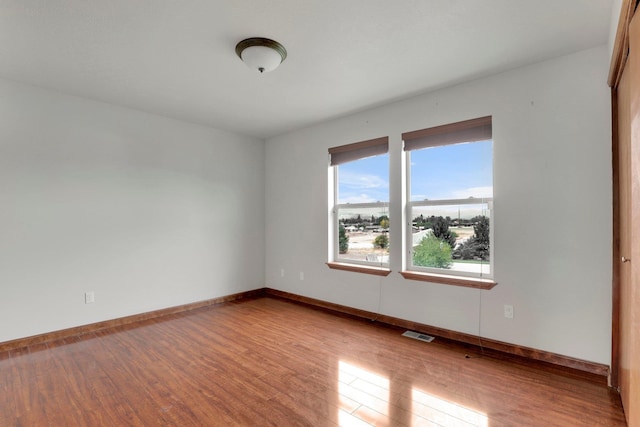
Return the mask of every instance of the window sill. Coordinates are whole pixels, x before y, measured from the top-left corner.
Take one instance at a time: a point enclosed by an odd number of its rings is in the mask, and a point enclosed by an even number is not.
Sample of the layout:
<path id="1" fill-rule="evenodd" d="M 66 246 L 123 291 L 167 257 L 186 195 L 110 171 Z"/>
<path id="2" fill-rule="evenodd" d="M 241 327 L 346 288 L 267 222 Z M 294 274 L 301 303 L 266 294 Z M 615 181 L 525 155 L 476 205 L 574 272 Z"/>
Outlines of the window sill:
<path id="1" fill-rule="evenodd" d="M 355 272 L 360 273 L 369 274 L 381 276 L 388 276 L 391 272 L 391 270 L 387 268 L 378 267 L 362 265 L 358 264 L 352 264 L 337 262 L 327 262 L 328 267 L 332 269 Z"/>
<path id="2" fill-rule="evenodd" d="M 403 271 L 399 273 L 406 279 L 450 285 L 474 288 L 478 289 L 489 290 L 496 286 L 498 283 L 490 279 L 485 279 L 439 274 L 410 271 Z"/>

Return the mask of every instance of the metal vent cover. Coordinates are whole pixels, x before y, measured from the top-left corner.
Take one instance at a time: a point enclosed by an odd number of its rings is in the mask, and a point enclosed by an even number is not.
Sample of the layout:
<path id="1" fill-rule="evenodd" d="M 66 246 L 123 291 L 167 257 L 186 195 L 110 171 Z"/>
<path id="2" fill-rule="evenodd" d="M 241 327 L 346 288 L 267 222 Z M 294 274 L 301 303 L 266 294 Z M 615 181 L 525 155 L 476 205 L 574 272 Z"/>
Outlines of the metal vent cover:
<path id="1" fill-rule="evenodd" d="M 435 338 L 435 337 L 424 334 L 422 334 L 418 332 L 411 331 L 407 331 L 402 334 L 403 336 L 422 341 L 427 342 L 432 342 Z"/>

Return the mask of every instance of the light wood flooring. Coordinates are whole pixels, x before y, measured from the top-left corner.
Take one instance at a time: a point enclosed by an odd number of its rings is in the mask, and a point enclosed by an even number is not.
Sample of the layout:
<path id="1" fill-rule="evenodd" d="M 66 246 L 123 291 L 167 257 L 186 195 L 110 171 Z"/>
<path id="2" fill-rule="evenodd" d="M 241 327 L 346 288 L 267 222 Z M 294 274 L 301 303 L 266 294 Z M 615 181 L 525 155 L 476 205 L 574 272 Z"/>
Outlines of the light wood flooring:
<path id="1" fill-rule="evenodd" d="M 482 354 L 479 350 L 438 339 L 428 344 L 401 336 L 402 330 L 330 313 L 275 298 L 259 298 L 232 302 L 61 341 L 0 354 L 0 426 L 427 426 L 625 426 L 619 395 L 609 390 L 601 380 L 539 364 L 532 364 Z"/>

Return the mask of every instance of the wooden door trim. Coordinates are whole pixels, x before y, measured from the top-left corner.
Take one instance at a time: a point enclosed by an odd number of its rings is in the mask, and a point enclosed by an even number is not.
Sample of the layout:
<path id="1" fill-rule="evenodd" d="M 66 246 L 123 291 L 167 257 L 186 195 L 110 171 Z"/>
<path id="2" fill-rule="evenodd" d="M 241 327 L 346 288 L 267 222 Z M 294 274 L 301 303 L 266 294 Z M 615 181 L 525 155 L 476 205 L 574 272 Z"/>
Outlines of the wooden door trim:
<path id="1" fill-rule="evenodd" d="M 638 0 L 623 0 L 617 28 L 615 41 L 611 58 L 610 67 L 608 78 L 608 85 L 615 89 L 618 85 L 628 56 L 629 46 L 629 25 L 638 4 Z"/>
<path id="2" fill-rule="evenodd" d="M 620 256 L 620 196 L 619 153 L 618 110 L 618 102 L 617 87 L 611 89 L 612 125 L 612 213 L 612 242 L 613 246 L 612 251 L 612 314 L 611 367 L 609 377 L 609 386 L 619 391 L 620 381 L 619 377 L 620 355 L 620 266 L 619 262 Z"/>
<path id="3" fill-rule="evenodd" d="M 620 265 L 619 261 L 621 256 L 620 247 L 620 192 L 619 161 L 618 102 L 617 89 L 628 58 L 629 50 L 629 26 L 640 0 L 623 0 L 617 28 L 616 37 L 611 59 L 608 79 L 608 83 L 611 88 L 612 127 L 612 213 L 613 217 L 612 226 L 612 329 L 611 356 L 611 366 L 609 380 L 609 386 L 619 391 L 620 383 L 619 373 L 620 363 L 620 344 L 619 340 L 620 328 Z"/>

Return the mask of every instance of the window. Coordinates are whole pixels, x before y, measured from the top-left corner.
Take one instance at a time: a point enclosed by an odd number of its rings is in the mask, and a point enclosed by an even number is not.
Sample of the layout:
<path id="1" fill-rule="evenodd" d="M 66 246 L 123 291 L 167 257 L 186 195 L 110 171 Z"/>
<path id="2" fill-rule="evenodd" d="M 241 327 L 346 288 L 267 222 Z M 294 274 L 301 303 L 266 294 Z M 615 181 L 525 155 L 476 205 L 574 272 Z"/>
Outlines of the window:
<path id="1" fill-rule="evenodd" d="M 384 137 L 329 149 L 329 165 L 330 210 L 329 267 L 334 268 L 383 275 L 389 274 L 389 247 L 390 243 L 389 228 L 389 171 L 388 138 Z"/>
<path id="2" fill-rule="evenodd" d="M 402 273 L 405 278 L 489 288 L 496 284 L 492 281 L 493 239 L 492 209 L 493 199 L 493 149 L 491 116 L 477 119 L 405 133 L 403 137 L 407 159 L 407 178 L 406 271 Z"/>
<path id="3" fill-rule="evenodd" d="M 335 147 L 329 149 L 329 243 L 328 264 L 330 268 L 382 275 L 390 274 L 389 254 L 396 251 L 404 269 L 399 273 L 407 279 L 418 280 L 484 289 L 490 289 L 497 284 L 493 279 L 493 155 L 492 118 L 489 116 L 401 134 L 406 158 L 406 209 L 403 213 L 407 220 L 403 227 L 403 238 L 392 239 L 389 232 L 390 212 L 398 213 L 403 209 L 399 206 L 389 210 L 389 143 L 386 137 Z M 404 248 L 404 256 L 399 256 Z"/>

